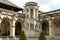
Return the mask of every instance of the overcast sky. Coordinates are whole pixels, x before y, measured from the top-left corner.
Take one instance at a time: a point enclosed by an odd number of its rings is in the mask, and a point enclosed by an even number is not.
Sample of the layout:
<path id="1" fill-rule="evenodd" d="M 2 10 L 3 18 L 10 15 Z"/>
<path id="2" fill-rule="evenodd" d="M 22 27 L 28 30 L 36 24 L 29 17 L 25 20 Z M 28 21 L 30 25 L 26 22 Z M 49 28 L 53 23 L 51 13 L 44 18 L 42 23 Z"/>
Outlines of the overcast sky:
<path id="1" fill-rule="evenodd" d="M 17 5 L 18 6 L 22 8 L 24 8 L 26 2 L 31 2 L 29 1 L 37 2 L 40 7 L 39 8 L 40 11 L 47 12 L 48 11 L 60 9 L 60 0 L 8 0 L 10 1 Z"/>

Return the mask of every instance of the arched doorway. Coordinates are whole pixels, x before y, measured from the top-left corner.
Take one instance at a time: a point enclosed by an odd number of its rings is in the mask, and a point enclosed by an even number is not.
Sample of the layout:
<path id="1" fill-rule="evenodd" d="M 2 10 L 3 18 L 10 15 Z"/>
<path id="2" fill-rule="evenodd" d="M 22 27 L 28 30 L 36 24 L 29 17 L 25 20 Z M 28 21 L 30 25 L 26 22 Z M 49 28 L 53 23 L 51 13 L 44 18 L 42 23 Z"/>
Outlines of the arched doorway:
<path id="1" fill-rule="evenodd" d="M 1 25 L 1 30 L 0 31 L 1 31 L 0 35 L 3 36 L 9 36 L 10 32 L 10 23 L 6 20 L 2 20 Z"/>
<path id="2" fill-rule="evenodd" d="M 21 23 L 17 21 L 15 24 L 15 36 L 18 37 L 19 37 L 22 27 Z"/>
<path id="3" fill-rule="evenodd" d="M 44 30 L 46 35 L 49 35 L 49 23 L 45 21 L 42 23 L 42 30 Z"/>

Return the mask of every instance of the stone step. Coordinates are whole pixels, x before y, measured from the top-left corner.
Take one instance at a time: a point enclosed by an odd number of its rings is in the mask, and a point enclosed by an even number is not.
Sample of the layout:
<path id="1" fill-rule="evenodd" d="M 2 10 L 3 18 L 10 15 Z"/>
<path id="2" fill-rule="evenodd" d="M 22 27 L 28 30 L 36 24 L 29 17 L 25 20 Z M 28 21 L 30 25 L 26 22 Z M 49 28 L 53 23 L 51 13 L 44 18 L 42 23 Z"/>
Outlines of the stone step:
<path id="1" fill-rule="evenodd" d="M 19 40 L 19 38 L 0 38 L 0 40 Z M 48 38 L 47 40 L 60 40 L 60 38 L 51 38 L 53 39 Z M 38 40 L 38 38 L 27 38 L 27 40 Z"/>
<path id="2" fill-rule="evenodd" d="M 19 39 L 9 38 L 0 38 L 0 40 L 17 40 Z"/>

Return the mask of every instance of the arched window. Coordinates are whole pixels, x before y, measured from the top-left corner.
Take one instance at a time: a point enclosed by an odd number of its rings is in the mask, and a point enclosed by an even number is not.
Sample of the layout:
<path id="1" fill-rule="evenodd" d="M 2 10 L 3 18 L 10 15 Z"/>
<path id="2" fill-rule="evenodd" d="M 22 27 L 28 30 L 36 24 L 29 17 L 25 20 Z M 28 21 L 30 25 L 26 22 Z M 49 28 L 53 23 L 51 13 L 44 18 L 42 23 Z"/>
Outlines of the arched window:
<path id="1" fill-rule="evenodd" d="M 27 8 L 27 13 L 29 11 Z"/>
<path id="2" fill-rule="evenodd" d="M 46 35 L 50 34 L 49 33 L 49 23 L 45 21 L 42 23 L 42 30 L 44 30 Z"/>
<path id="3" fill-rule="evenodd" d="M 10 24 L 7 20 L 3 20 L 1 23 L 1 36 L 9 36 L 10 34 Z"/>
<path id="4" fill-rule="evenodd" d="M 22 27 L 21 23 L 17 21 L 15 24 L 15 34 L 17 38 L 18 36 L 19 38 L 20 34 Z"/>
<path id="5" fill-rule="evenodd" d="M 34 29 L 34 24 L 30 23 L 30 29 Z"/>

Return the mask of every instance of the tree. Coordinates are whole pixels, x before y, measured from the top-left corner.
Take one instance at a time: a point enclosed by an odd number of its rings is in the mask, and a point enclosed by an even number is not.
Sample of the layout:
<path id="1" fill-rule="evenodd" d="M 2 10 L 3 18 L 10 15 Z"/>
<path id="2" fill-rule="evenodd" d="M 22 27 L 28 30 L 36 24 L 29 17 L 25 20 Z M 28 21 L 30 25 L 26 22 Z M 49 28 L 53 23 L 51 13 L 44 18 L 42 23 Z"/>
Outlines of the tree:
<path id="1" fill-rule="evenodd" d="M 46 40 L 45 33 L 46 32 L 42 31 L 39 36 L 39 40 Z"/>
<path id="2" fill-rule="evenodd" d="M 25 34 L 23 30 L 21 30 L 20 35 L 20 36 L 19 40 L 26 40 L 26 38 Z"/>

